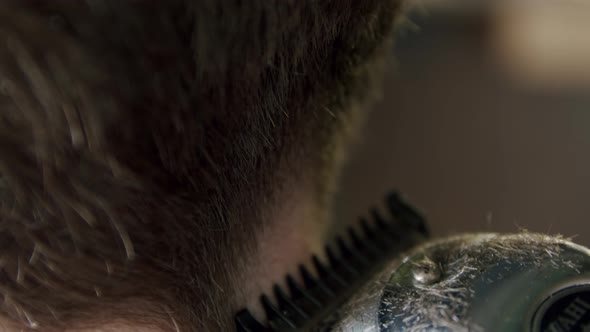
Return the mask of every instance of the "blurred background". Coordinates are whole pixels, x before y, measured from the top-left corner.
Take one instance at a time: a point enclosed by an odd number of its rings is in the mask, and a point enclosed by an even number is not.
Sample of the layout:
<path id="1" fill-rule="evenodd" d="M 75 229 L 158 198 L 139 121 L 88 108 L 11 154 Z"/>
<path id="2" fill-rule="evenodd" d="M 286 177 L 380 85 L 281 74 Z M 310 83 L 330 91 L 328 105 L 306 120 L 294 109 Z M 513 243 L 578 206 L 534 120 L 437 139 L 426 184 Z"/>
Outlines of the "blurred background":
<path id="1" fill-rule="evenodd" d="M 590 245 L 590 3 L 571 1 L 548 2 L 538 1 L 497 1 L 470 7 L 458 2 L 419 1 L 414 3 L 398 34 L 395 65 L 387 74 L 383 98 L 368 119 L 364 133 L 355 146 L 342 178 L 342 191 L 337 195 L 336 218 L 354 222 L 353 216 L 365 215 L 368 207 L 380 202 L 387 191 L 397 189 L 426 215 L 435 236 L 451 235 L 460 232 L 485 231 L 515 232 L 522 229 L 566 236 L 581 244 Z"/>

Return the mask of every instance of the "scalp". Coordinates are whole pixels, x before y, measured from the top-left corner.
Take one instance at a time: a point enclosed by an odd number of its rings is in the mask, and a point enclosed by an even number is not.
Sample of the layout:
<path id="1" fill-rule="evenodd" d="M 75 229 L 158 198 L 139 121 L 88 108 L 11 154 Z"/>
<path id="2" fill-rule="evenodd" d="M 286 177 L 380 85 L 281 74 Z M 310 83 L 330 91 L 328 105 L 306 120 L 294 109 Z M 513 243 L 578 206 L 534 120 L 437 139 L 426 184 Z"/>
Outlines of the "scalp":
<path id="1" fill-rule="evenodd" d="M 257 229 L 262 228 L 264 209 L 258 202 L 272 202 L 272 193 L 285 175 L 298 176 L 296 167 L 288 168 L 290 160 L 318 166 L 318 188 L 323 188 L 324 175 L 332 168 L 332 140 L 351 117 L 345 111 L 353 100 L 366 96 L 370 72 L 364 66 L 377 54 L 392 28 L 398 2 L 369 0 L 295 1 L 241 1 L 237 0 L 44 2 L 31 0 L 7 2 L 0 7 L 0 222 L 0 290 L 2 314 L 29 325 L 55 326 L 86 315 L 89 310 L 135 297 L 170 304 L 186 324 L 225 324 L 229 313 L 220 300 L 231 302 L 236 293 L 233 282 L 247 261 L 243 256 L 252 251 Z"/>

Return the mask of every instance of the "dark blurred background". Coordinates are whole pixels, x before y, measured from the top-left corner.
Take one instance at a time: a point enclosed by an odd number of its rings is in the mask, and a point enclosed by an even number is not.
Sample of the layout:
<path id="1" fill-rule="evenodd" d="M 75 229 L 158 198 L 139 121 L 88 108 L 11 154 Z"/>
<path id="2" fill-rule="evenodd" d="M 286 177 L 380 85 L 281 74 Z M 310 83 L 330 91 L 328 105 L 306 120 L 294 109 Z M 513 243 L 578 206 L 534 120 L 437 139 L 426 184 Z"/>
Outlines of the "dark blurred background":
<path id="1" fill-rule="evenodd" d="M 395 63 L 387 75 L 383 98 L 367 121 L 365 131 L 356 145 L 343 175 L 341 192 L 337 195 L 336 218 L 355 222 L 352 216 L 365 215 L 368 207 L 380 202 L 384 193 L 395 187 L 426 215 L 436 236 L 475 231 L 515 232 L 521 229 L 573 237 L 575 242 L 590 246 L 590 74 L 590 6 L 575 2 L 554 4 L 511 4 L 498 1 L 494 4 L 471 7 L 422 3 L 414 7 L 400 28 Z"/>

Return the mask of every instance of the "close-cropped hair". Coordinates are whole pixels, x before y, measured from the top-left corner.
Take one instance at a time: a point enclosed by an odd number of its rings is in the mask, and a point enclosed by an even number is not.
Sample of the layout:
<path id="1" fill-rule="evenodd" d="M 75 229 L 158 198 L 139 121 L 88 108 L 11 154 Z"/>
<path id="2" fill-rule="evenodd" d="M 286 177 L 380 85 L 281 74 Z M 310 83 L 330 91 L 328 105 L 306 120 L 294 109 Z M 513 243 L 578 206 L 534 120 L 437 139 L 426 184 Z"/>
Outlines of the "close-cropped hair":
<path id="1" fill-rule="evenodd" d="M 73 322 L 100 320 L 100 316 L 146 319 L 138 306 L 189 330 L 226 330 L 242 294 L 236 284 L 256 250 L 256 237 L 261 228 L 269 227 L 265 213 L 285 179 L 307 177 L 305 169 L 313 168 L 317 200 L 322 200 L 330 185 L 322 180 L 334 161 L 333 142 L 354 115 L 345 111 L 369 94 L 373 70 L 370 65 L 386 47 L 399 5 L 396 0 L 270 0 L 76 1 L 6 0 L 0 3 L 0 317 L 29 328 L 42 327 L 43 331 L 57 330 Z"/>

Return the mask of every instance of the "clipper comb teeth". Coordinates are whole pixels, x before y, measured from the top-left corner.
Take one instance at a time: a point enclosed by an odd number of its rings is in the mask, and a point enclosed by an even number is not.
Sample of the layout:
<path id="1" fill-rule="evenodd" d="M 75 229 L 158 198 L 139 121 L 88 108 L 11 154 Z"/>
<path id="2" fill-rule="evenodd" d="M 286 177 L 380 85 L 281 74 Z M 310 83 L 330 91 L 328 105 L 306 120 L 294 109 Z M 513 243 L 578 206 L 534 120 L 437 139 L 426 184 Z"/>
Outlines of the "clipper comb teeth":
<path id="1" fill-rule="evenodd" d="M 302 264 L 299 269 L 302 285 L 291 275 L 286 276 L 288 293 L 278 286 L 274 287 L 274 300 L 265 295 L 261 295 L 261 304 L 267 316 L 266 324 L 258 322 L 246 308 L 236 314 L 235 319 L 238 332 L 263 332 L 308 330 L 326 319 L 334 307 L 345 301 L 358 285 L 389 258 L 413 247 L 429 235 L 424 218 L 394 192 L 385 197 L 390 219 L 384 219 L 376 209 L 370 210 L 371 221 L 360 218 L 360 231 L 350 227 L 346 238 L 341 236 L 336 238 L 335 245 L 326 247 L 327 264 L 323 262 L 316 256 L 311 257 L 316 277 Z"/>

